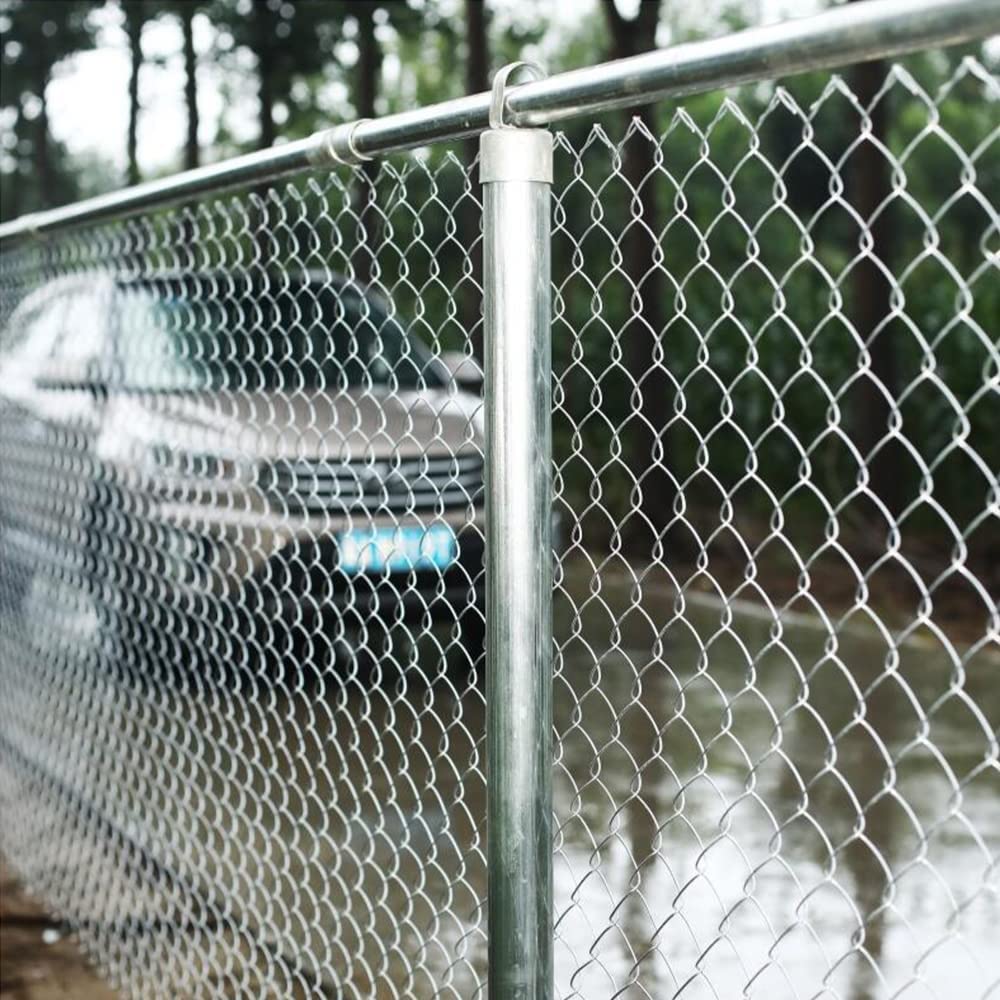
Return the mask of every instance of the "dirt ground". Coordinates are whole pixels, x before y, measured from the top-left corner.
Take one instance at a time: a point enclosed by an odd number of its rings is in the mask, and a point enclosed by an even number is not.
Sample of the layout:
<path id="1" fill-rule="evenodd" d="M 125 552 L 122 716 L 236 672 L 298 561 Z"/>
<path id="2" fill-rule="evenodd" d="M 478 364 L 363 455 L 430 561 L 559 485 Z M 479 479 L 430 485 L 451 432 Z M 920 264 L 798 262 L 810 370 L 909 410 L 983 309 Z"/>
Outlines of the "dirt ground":
<path id="1" fill-rule="evenodd" d="M 90 966 L 72 940 L 64 936 L 58 924 L 52 921 L 41 906 L 25 894 L 5 862 L 0 857 L 0 1000 L 115 1000 L 117 994 L 106 985 Z"/>
<path id="2" fill-rule="evenodd" d="M 875 613 L 890 630 L 912 630 L 915 622 L 933 620 L 935 631 L 961 646 L 980 642 L 989 631 L 1000 585 L 1000 534 L 981 529 L 959 557 L 953 538 L 900 532 L 889 556 L 885 532 L 869 528 L 859 517 L 844 525 L 836 546 L 822 544 L 814 532 L 823 526 L 811 525 L 812 536 L 790 532 L 779 537 L 759 518 L 733 519 L 733 530 L 722 530 L 713 510 L 689 515 L 701 538 L 711 540 L 702 552 L 678 544 L 670 553 L 671 584 L 763 604 L 762 594 L 773 607 L 813 614 L 818 604 L 831 617 L 852 613 L 863 620 Z M 809 558 L 808 585 L 802 581 L 800 554 L 822 551 L 823 556 Z M 861 575 L 866 576 L 862 598 Z"/>

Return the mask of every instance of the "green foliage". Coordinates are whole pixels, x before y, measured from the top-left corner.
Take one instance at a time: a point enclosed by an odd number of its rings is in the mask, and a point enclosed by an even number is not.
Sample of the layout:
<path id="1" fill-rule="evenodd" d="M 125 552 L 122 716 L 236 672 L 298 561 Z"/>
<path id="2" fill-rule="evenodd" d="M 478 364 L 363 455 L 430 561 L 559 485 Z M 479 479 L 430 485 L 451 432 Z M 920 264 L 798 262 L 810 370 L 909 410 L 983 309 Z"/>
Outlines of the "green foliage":
<path id="1" fill-rule="evenodd" d="M 94 44 L 90 18 L 94 5 L 83 0 L 1 0 L 0 15 L 4 20 L 3 73 L 0 77 L 0 105 L 7 107 L 20 107 L 28 96 L 41 99 L 44 87 L 48 82 L 53 66 L 62 59 Z"/>
<path id="2" fill-rule="evenodd" d="M 0 0 L 0 20 L 3 24 L 2 71 L 0 75 L 0 108 L 8 122 L 9 137 L 0 166 L 0 218 L 11 218 L 44 206 L 73 200 L 79 192 L 74 173 L 61 147 L 51 141 L 47 121 L 46 91 L 54 66 L 64 58 L 93 45 L 93 31 L 90 21 L 93 4 L 79 0 Z"/>
<path id="3" fill-rule="evenodd" d="M 850 436 L 868 360 L 852 321 L 852 279 L 865 238 L 843 186 L 855 155 L 863 115 L 849 91 L 827 74 L 806 74 L 780 88 L 767 84 L 657 105 L 655 138 L 634 127 L 624 137 L 618 112 L 566 124 L 559 143 L 554 191 L 555 367 L 558 380 L 554 432 L 560 487 L 577 511 L 599 495 L 608 534 L 634 505 L 634 487 L 621 446 L 636 429 L 639 396 L 650 389 L 625 362 L 638 299 L 656 286 L 666 299 L 659 362 L 669 375 L 675 419 L 667 440 L 668 464 L 690 500 L 717 510 L 723 502 L 768 516 L 779 506 L 793 522 L 823 522 L 824 502 L 849 504 L 858 484 L 858 461 Z M 968 464 L 975 451 L 994 469 L 1000 466 L 995 398 L 981 392 L 985 377 L 995 379 L 1000 283 L 986 253 L 1000 250 L 995 214 L 1000 187 L 996 105 L 974 73 L 958 73 L 963 52 L 914 57 L 887 87 L 887 143 L 895 168 L 889 265 L 898 291 L 882 334 L 896 344 L 903 433 L 914 449 L 900 470 L 910 497 L 929 488 L 923 469 L 930 468 L 941 510 L 917 512 L 927 523 L 951 516 L 960 526 L 984 506 L 984 473 Z M 182 211 L 191 267 L 214 267 L 236 258 L 279 269 L 290 260 L 351 275 L 368 254 L 372 280 L 416 333 L 445 350 L 469 343 L 457 302 L 476 287 L 464 238 L 478 230 L 480 190 L 452 147 L 436 146 L 365 171 L 297 181 L 264 199 L 261 193 L 239 196 L 241 228 L 228 237 L 224 254 L 211 239 L 230 196 Z M 211 0 L 202 5 L 217 29 L 217 60 L 229 82 L 255 85 L 266 62 L 271 99 L 288 111 L 279 133 L 292 139 L 356 113 L 357 33 L 361 4 L 334 0 Z M 34 109 L 55 62 L 91 43 L 87 3 L 0 0 L 0 15 L 7 20 L 1 102 L 12 117 L 15 145 L 1 179 L 5 217 L 38 207 Z M 381 3 L 374 20 L 386 72 L 378 111 L 393 112 L 461 94 L 463 26 L 435 4 Z M 601 61 L 608 47 L 599 10 L 553 47 L 543 7 L 494 10 L 490 41 L 493 66 L 524 56 L 541 56 L 553 71 Z M 643 183 L 657 188 L 655 281 L 637 290 L 622 265 L 621 244 L 628 227 L 644 223 L 620 166 L 625 147 L 640 143 L 655 145 L 656 169 Z M 76 172 L 59 147 L 49 146 L 59 201 L 78 192 Z"/>
<path id="4" fill-rule="evenodd" d="M 634 506 L 634 486 L 621 445 L 634 430 L 643 386 L 625 364 L 636 293 L 619 254 L 627 227 L 644 223 L 620 168 L 628 144 L 655 143 L 658 167 L 644 183 L 656 185 L 660 197 L 658 287 L 668 299 L 661 362 L 671 378 L 674 421 L 666 440 L 668 465 L 689 500 L 715 510 L 728 501 L 738 511 L 768 517 L 779 507 L 792 522 L 824 521 L 824 503 L 850 505 L 857 494 L 859 464 L 851 440 L 865 368 L 865 349 L 851 321 L 852 283 L 864 236 L 842 185 L 859 135 L 860 114 L 847 93 L 826 74 L 796 78 L 785 88 L 743 88 L 734 102 L 721 92 L 697 96 L 659 110 L 664 135 L 653 139 L 636 129 L 570 126 L 557 154 L 553 270 L 557 289 L 553 349 L 558 385 L 554 437 L 562 488 L 576 511 L 598 492 L 607 514 L 593 508 L 591 531 L 612 532 Z M 995 107 L 967 74 L 939 106 L 913 90 L 910 73 L 918 70 L 935 96 L 956 67 L 928 65 L 924 58 L 890 85 L 889 145 L 898 166 L 889 261 L 900 295 L 881 335 L 893 338 L 897 354 L 902 432 L 913 447 L 899 469 L 909 498 L 931 488 L 923 469 L 932 470 L 934 496 L 960 527 L 983 508 L 991 482 L 968 459 L 975 451 L 993 468 L 1000 467 L 996 398 L 982 392 L 984 372 L 996 378 L 996 319 L 1000 314 L 1000 284 L 983 253 L 984 242 L 995 249 L 998 184 Z M 925 504 L 909 520 L 940 531 L 942 513 Z M 768 497 L 756 477 L 775 491 Z"/>
<path id="5" fill-rule="evenodd" d="M 285 113 L 279 129 L 281 137 L 298 138 L 330 123 L 331 110 L 323 107 L 319 96 L 331 83 L 340 84 L 347 98 L 333 111 L 343 118 L 351 118 L 357 110 L 351 100 L 356 91 L 358 21 L 361 16 L 373 16 L 379 38 L 389 36 L 404 65 L 410 66 L 419 48 L 405 45 L 406 40 L 419 39 L 426 14 L 404 3 L 371 4 L 363 0 L 210 0 L 205 9 L 219 33 L 215 57 L 227 76 L 234 80 L 247 73 L 244 52 L 252 55 L 249 85 L 258 86 L 262 71 L 266 68 L 271 99 L 282 106 Z"/>

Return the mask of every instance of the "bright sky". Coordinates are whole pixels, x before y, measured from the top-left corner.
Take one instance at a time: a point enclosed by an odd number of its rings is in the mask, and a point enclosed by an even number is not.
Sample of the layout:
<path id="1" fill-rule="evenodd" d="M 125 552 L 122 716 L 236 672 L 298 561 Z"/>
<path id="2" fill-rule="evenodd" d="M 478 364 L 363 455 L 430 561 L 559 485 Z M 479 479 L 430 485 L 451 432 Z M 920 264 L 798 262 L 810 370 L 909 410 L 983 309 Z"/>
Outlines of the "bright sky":
<path id="1" fill-rule="evenodd" d="M 128 118 L 128 86 L 130 67 L 127 39 L 116 11 L 102 6 L 93 15 L 101 24 L 96 49 L 81 53 L 59 66 L 47 92 L 52 133 L 74 154 L 94 153 L 123 171 L 126 157 L 125 142 Z M 143 174 L 168 168 L 179 159 L 186 132 L 186 113 L 183 103 L 183 73 L 181 29 L 172 19 L 163 18 L 148 25 L 143 33 L 143 49 L 147 62 L 140 75 L 139 160 Z M 217 72 L 206 57 L 214 34 L 206 17 L 199 15 L 194 18 L 195 49 L 200 58 L 198 74 L 201 143 L 206 146 L 213 140 L 224 105 Z"/>
<path id="2" fill-rule="evenodd" d="M 123 173 L 128 112 L 129 54 L 119 11 L 104 6 L 94 12 L 101 25 L 97 49 L 80 54 L 59 67 L 48 93 L 52 133 L 75 155 L 95 155 Z M 180 27 L 170 18 L 149 23 L 142 36 L 146 62 L 140 78 L 140 114 L 138 141 L 140 168 L 145 176 L 166 172 L 178 166 L 186 130 L 186 113 L 183 102 L 183 70 Z M 213 29 L 203 14 L 194 18 L 195 45 L 199 58 L 198 83 L 201 143 L 209 152 L 223 114 L 230 133 L 239 140 L 250 140 L 256 132 L 253 92 L 231 95 L 228 108 L 221 89 L 222 75 L 207 57 L 213 41 Z M 749 20 L 760 23 L 813 13 L 823 0 L 743 0 L 743 6 L 753 13 Z M 561 37 L 596 7 L 597 0 L 551 0 L 543 7 L 554 24 L 548 45 L 558 45 Z M 720 12 L 733 0 L 701 0 L 690 7 L 691 28 L 716 35 Z M 536 4 L 541 0 L 492 0 L 493 9 L 512 17 Z M 639 0 L 618 0 L 623 11 L 634 7 Z M 459 0 L 440 0 L 442 8 L 459 7 Z"/>

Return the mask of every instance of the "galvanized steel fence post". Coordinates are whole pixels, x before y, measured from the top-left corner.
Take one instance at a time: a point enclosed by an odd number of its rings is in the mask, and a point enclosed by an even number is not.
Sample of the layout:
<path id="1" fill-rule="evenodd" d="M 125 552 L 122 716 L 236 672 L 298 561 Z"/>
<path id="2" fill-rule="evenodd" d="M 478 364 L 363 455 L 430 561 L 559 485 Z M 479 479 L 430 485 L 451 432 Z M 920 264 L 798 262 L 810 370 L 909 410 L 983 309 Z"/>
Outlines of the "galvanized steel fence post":
<path id="1" fill-rule="evenodd" d="M 504 83 L 514 64 L 497 74 L 490 129 L 481 136 L 480 169 L 484 192 L 484 302 L 486 345 L 487 696 L 489 995 L 496 1000 L 544 1000 L 552 995 L 552 878 L 551 475 L 550 190 L 552 178 L 552 138 L 548 131 L 505 127 L 502 120 Z"/>

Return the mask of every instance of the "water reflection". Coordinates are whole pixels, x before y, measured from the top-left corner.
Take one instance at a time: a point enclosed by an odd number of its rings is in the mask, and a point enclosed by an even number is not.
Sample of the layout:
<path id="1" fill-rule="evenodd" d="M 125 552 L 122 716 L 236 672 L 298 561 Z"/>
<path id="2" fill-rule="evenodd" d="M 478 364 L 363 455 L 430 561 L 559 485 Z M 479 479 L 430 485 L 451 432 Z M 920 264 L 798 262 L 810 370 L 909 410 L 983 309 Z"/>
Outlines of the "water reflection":
<path id="1" fill-rule="evenodd" d="M 990 933 L 998 914 L 995 895 L 986 888 L 997 843 L 995 743 L 991 734 L 1000 703 L 988 680 L 997 663 L 982 653 L 968 659 L 962 674 L 942 650 L 909 645 L 896 652 L 875 634 L 846 628 L 834 640 L 812 624 L 779 628 L 766 618 L 728 613 L 710 604 L 677 606 L 673 594 L 646 581 L 641 600 L 625 578 L 616 584 L 606 576 L 596 597 L 590 581 L 569 582 L 561 602 L 564 656 L 557 721 L 565 749 L 556 813 L 563 819 L 560 849 L 560 987 L 579 996 L 795 996 L 821 993 L 858 999 L 893 995 L 912 982 L 969 996 L 982 995 L 999 972 Z M 662 622 L 663 651 L 651 656 L 648 621 Z M 612 622 L 626 622 L 617 636 Z"/>
<path id="2" fill-rule="evenodd" d="M 639 593 L 623 575 L 569 573 L 557 597 L 556 966 L 558 994 L 584 997 L 828 996 L 867 1000 L 895 995 L 911 984 L 961 997 L 983 995 L 1000 971 L 993 937 L 1000 910 L 988 887 L 1000 829 L 995 744 L 990 742 L 1000 711 L 995 659 L 977 653 L 959 667 L 940 649 L 908 645 L 896 652 L 874 633 L 845 630 L 833 638 L 812 624 L 787 625 L 676 595 L 650 578 Z M 94 946 L 109 955 L 141 952 L 145 977 L 173 996 L 193 995 L 206 981 L 231 996 L 473 996 L 482 990 L 485 965 L 483 707 L 481 678 L 456 667 L 447 636 L 430 636 L 417 648 L 395 635 L 375 675 L 326 663 L 321 640 L 305 670 L 285 671 L 279 684 L 265 671 L 191 670 L 191 645 L 180 627 L 152 644 L 149 634 L 100 635 L 101 616 L 40 580 L 16 628 L 5 629 L 4 796 L 29 795 L 40 803 L 19 843 Z M 51 624 L 40 636 L 25 625 L 41 613 Z M 73 876 L 66 866 L 81 856 L 90 868 Z"/>

